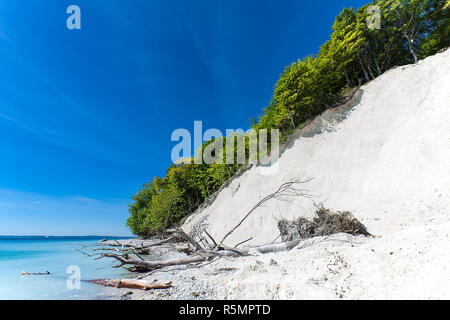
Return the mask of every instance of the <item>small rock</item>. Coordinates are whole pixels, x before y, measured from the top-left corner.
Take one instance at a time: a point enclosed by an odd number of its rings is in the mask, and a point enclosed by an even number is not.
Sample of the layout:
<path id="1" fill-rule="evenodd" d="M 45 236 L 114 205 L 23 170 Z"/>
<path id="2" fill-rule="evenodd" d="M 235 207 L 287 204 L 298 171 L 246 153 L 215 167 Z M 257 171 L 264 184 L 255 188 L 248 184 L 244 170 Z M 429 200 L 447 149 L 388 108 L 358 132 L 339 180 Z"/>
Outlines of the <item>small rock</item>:
<path id="1" fill-rule="evenodd" d="M 128 292 L 123 294 L 120 299 L 123 300 L 127 300 L 131 299 L 131 295 L 134 293 L 130 291 Z"/>

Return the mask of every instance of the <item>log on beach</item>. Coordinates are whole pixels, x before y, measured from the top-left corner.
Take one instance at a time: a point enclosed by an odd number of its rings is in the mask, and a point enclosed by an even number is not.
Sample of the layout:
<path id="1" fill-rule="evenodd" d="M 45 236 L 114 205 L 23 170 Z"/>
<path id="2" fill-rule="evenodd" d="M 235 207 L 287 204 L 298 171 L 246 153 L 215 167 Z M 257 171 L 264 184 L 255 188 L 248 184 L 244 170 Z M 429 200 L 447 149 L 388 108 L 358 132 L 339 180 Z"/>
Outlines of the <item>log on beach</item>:
<path id="1" fill-rule="evenodd" d="M 130 279 L 97 279 L 95 280 L 89 280 L 88 282 L 105 286 L 119 288 L 125 288 L 145 290 L 156 289 L 164 289 L 168 288 L 172 286 L 172 281 L 160 282 L 155 280 L 153 281 L 144 280 Z"/>
<path id="2" fill-rule="evenodd" d="M 22 276 L 37 275 L 49 275 L 52 274 L 48 271 L 45 272 L 31 273 L 24 271 L 23 270 L 21 274 Z"/>

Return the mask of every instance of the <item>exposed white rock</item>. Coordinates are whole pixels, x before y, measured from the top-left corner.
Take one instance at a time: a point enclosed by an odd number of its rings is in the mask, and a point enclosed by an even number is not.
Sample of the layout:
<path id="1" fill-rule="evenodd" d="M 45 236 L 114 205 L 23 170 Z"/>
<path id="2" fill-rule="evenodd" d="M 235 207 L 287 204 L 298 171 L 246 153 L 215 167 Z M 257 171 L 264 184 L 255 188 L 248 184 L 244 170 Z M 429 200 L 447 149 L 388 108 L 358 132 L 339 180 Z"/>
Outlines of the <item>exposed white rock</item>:
<path id="1" fill-rule="evenodd" d="M 363 298 L 450 298 L 450 49 L 417 63 L 393 69 L 361 88 L 363 93 L 360 103 L 351 110 L 342 122 L 329 124 L 333 129 L 308 137 L 299 137 L 280 155 L 277 174 L 265 174 L 268 168 L 254 166 L 224 188 L 210 206 L 200 210 L 186 221 L 183 227 L 188 232 L 201 221 L 215 239 L 220 239 L 263 197 L 273 192 L 284 182 L 293 178 L 314 178 L 304 187 L 317 197 L 310 199 L 297 198 L 292 202 L 272 201 L 256 211 L 224 242 L 231 246 L 253 236 L 252 244 L 269 243 L 278 236 L 276 218 L 313 217 L 315 201 L 333 210 L 350 210 L 377 238 L 354 237 L 339 234 L 328 239 L 315 239 L 316 244 L 287 252 L 237 259 L 220 260 L 214 267 L 234 266 L 239 269 L 235 272 L 206 280 L 216 285 L 222 298 L 325 298 L 340 297 L 356 299 Z"/>

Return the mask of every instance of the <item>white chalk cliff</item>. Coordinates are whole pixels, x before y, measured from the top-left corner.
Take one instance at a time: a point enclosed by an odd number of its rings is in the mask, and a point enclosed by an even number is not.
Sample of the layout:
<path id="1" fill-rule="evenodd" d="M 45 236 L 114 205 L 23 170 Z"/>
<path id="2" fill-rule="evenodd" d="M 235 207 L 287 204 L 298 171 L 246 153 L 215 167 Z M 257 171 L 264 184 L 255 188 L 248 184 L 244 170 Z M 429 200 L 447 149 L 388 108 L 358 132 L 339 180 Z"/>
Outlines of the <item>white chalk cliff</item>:
<path id="1" fill-rule="evenodd" d="M 274 168 L 255 166 L 245 172 L 222 189 L 212 203 L 189 217 L 182 227 L 189 232 L 198 224 L 203 224 L 214 238 L 220 239 L 263 197 L 275 191 L 282 183 L 294 178 L 313 178 L 310 182 L 302 186 L 315 196 L 311 199 L 297 198 L 291 202 L 272 201 L 255 211 L 224 243 L 232 246 L 252 236 L 251 244 L 271 243 L 279 234 L 276 223 L 279 218 L 313 217 L 315 203 L 322 203 L 332 211 L 348 210 L 365 225 L 374 238 L 360 236 L 338 235 L 325 239 L 310 240 L 310 245 L 287 252 L 223 261 L 224 265 L 240 264 L 238 270 L 227 277 L 214 280 L 223 298 L 326 298 L 339 297 L 355 299 L 362 298 L 450 298 L 450 49 L 412 65 L 396 67 L 362 87 L 359 99 L 345 110 L 331 111 L 315 121 L 312 125 L 320 124 L 320 128 L 309 128 L 292 141 L 282 153 Z"/>

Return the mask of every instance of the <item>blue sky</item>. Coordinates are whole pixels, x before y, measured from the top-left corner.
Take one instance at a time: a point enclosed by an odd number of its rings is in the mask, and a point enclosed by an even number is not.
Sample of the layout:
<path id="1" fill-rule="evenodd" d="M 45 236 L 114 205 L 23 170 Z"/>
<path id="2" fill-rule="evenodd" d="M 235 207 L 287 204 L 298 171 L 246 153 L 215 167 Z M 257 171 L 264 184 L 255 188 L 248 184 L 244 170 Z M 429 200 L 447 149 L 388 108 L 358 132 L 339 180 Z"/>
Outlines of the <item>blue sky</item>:
<path id="1" fill-rule="evenodd" d="M 203 120 L 203 128 L 233 129 L 249 127 L 249 118 L 257 116 L 270 100 L 274 84 L 285 66 L 309 54 L 317 53 L 319 47 L 329 36 L 334 17 L 346 6 L 360 7 L 368 1 L 234 0 L 17 0 L 0 2 L 0 234 L 103 235 L 130 235 L 125 223 L 128 214 L 127 207 L 138 188 L 156 175 L 162 176 L 170 162 L 171 150 L 176 143 L 170 141 L 172 131 L 178 128 L 193 130 L 194 120 Z M 76 3 L 81 9 L 81 30 L 67 30 L 66 25 L 66 7 Z"/>

